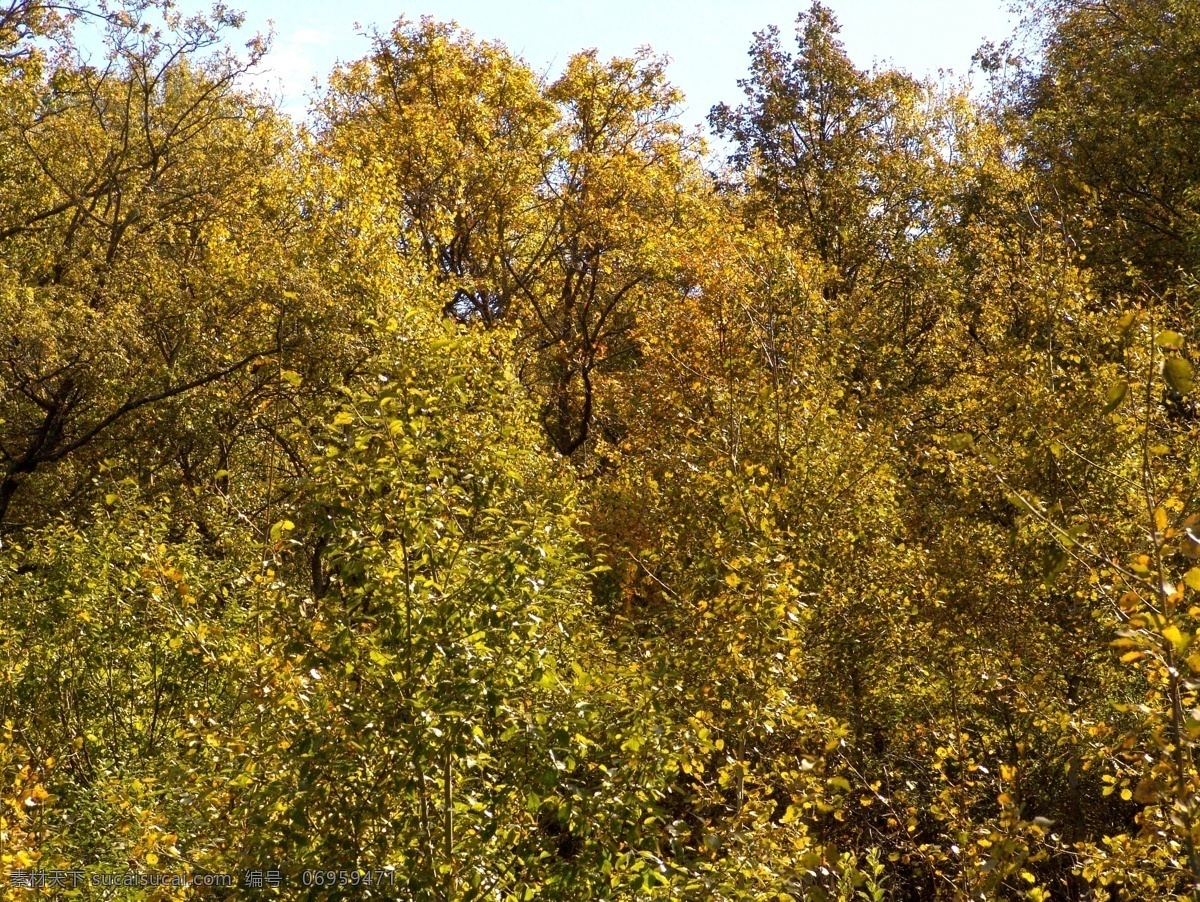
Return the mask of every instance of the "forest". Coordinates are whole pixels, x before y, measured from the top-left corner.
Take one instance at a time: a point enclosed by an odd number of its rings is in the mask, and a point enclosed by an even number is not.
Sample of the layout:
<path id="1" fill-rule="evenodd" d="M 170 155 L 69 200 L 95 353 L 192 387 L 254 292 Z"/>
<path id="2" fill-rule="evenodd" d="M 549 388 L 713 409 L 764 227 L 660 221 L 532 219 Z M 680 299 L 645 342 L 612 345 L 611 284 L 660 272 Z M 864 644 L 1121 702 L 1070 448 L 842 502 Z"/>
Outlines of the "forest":
<path id="1" fill-rule="evenodd" d="M 1193 359 L 1200 340 L 1200 4 L 1193 0 L 1032 0 L 1012 37 L 978 50 L 972 84 L 851 61 L 833 12 L 819 2 L 753 37 L 740 95 L 712 109 L 703 130 L 685 128 L 667 60 L 648 48 L 626 59 L 579 51 L 549 77 L 487 37 L 430 17 L 377 26 L 365 56 L 331 71 L 304 118 L 286 115 L 253 81 L 269 43 L 225 5 L 191 16 L 165 0 L 0 0 L 0 899 L 701 900 L 947 900 L 1200 900 L 1200 410 Z"/>

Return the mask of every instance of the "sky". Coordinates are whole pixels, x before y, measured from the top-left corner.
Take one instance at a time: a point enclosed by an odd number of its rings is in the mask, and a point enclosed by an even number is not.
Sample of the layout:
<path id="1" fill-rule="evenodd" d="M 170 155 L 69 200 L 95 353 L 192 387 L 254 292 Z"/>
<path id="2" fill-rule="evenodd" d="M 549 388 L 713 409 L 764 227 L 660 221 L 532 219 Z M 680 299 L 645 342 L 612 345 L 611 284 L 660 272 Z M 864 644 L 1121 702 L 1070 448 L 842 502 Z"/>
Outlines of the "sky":
<path id="1" fill-rule="evenodd" d="M 246 32 L 275 30 L 274 46 L 258 82 L 279 98 L 286 111 L 303 117 L 314 78 L 321 80 L 336 62 L 361 58 L 370 47 L 362 29 L 387 27 L 402 15 L 414 20 L 425 14 L 456 22 L 482 38 L 499 39 L 537 71 L 555 75 L 573 51 L 595 47 L 603 56 L 626 55 L 645 43 L 671 58 L 670 77 L 688 98 L 681 115 L 686 125 L 699 125 L 716 102 L 736 103 L 742 97 L 736 82 L 747 70 L 747 53 L 754 32 L 774 23 L 790 38 L 796 13 L 809 5 L 806 0 L 534 0 L 233 0 L 232 5 L 246 12 Z M 973 53 L 985 39 L 1002 40 L 1011 29 L 1006 0 L 825 0 L 841 22 L 843 41 L 855 63 L 864 68 L 877 62 L 894 64 L 920 77 L 938 75 L 939 68 L 966 76 Z"/>

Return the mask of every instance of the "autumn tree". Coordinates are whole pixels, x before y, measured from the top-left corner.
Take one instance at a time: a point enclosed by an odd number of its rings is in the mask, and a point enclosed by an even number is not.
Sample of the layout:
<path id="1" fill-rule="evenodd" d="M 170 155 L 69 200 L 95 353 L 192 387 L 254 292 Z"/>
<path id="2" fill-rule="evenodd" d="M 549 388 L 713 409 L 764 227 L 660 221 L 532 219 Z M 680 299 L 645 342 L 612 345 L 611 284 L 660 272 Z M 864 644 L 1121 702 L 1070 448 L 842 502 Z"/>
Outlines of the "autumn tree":
<path id="1" fill-rule="evenodd" d="M 0 863 L 9 871 L 206 875 L 280 866 L 283 898 L 463 899 L 1168 900 L 1200 893 L 1200 526 L 1194 358 L 1193 10 L 1176 0 L 1036 3 L 1034 52 L 989 97 L 851 61 L 831 11 L 817 3 L 798 17 L 794 46 L 772 28 L 755 36 L 741 104 L 712 111 L 727 159 L 681 128 L 666 62 L 648 49 L 611 61 L 584 50 L 545 79 L 502 45 L 428 18 L 371 33 L 367 55 L 335 70 L 306 123 L 291 123 L 247 86 L 262 41 L 235 55 L 222 45 L 238 14 L 188 18 L 159 1 L 94 7 L 0 4 Z M 101 23 L 106 52 L 84 58 L 83 23 Z M 161 887 L 161 898 L 195 898 L 197 887 Z"/>
<path id="2" fill-rule="evenodd" d="M 6 255 L 0 275 L 0 313 L 5 327 L 0 435 L 0 519 L 38 520 L 37 505 L 13 508 L 22 486 L 33 479 L 47 496 L 69 497 L 83 489 L 112 444 L 144 443 L 136 468 L 147 479 L 164 468 L 178 469 L 184 482 L 194 479 L 196 424 L 172 402 L 230 385 L 232 377 L 294 345 L 307 317 L 296 298 L 308 278 L 296 272 L 290 241 L 300 217 L 283 201 L 298 186 L 288 127 L 244 90 L 239 80 L 264 49 L 257 41 L 243 60 L 218 49 L 222 31 L 240 20 L 220 9 L 215 19 L 169 17 L 172 30 L 160 34 L 129 13 L 108 24 L 108 55 L 98 67 L 69 56 L 59 62 L 35 55 L 4 72 L 0 155 L 9 177 L 0 193 L 0 238 Z M 230 394 L 257 393 L 244 385 Z"/>
<path id="3" fill-rule="evenodd" d="M 446 289 L 445 311 L 492 325 L 507 312 L 515 289 L 508 267 L 522 245 L 537 239 L 535 190 L 549 161 L 548 129 L 555 117 L 552 105 L 542 94 L 532 71 L 500 45 L 481 42 L 450 25 L 424 19 L 417 25 L 402 19 L 387 33 L 375 33 L 371 55 L 336 72 L 318 111 L 330 162 L 353 178 L 351 205 L 375 200 L 393 231 L 386 239 L 393 253 L 414 256 L 433 271 Z M 371 185 L 375 194 L 364 194 L 364 185 Z"/>
<path id="4" fill-rule="evenodd" d="M 594 52 L 576 55 L 553 85 L 539 85 L 531 71 L 501 48 L 427 20 L 417 27 L 402 21 L 388 36 L 376 35 L 373 55 L 338 72 L 321 110 L 327 155 L 337 171 L 362 174 L 348 182 L 352 205 L 373 204 L 387 226 L 356 225 L 355 240 L 370 232 L 399 257 L 420 259 L 443 286 L 445 312 L 488 325 L 506 323 L 523 335 L 515 367 L 541 405 L 548 438 L 560 453 L 571 456 L 588 442 L 598 421 L 613 429 L 610 380 L 633 364 L 638 352 L 629 335 L 639 306 L 665 283 L 670 271 L 669 241 L 687 219 L 687 186 L 700 182 L 695 150 L 673 117 L 679 96 L 666 80 L 664 62 L 648 54 L 604 63 Z"/>
<path id="5" fill-rule="evenodd" d="M 740 106 L 717 105 L 709 117 L 715 132 L 733 141 L 734 186 L 746 193 L 746 215 L 776 223 L 825 266 L 822 294 L 831 304 L 831 327 L 846 333 L 848 365 L 860 381 L 904 384 L 929 380 L 929 374 L 914 369 L 945 305 L 931 299 L 939 296 L 937 256 L 947 204 L 942 124 L 937 95 L 899 70 L 861 71 L 851 62 L 837 36 L 840 28 L 830 10 L 818 3 L 797 18 L 795 53 L 787 51 L 776 27 L 757 34 L 750 52 L 750 75 L 740 82 L 746 98 Z M 890 373 L 885 361 L 894 361 L 897 371 Z"/>
<path id="6" fill-rule="evenodd" d="M 1066 0 L 1038 6 L 1041 46 L 1013 88 L 1012 108 L 1024 123 L 1027 163 L 1042 173 L 1046 184 L 1037 204 L 1058 224 L 1080 258 L 1099 270 L 1105 283 L 1120 291 L 1130 289 L 1129 269 L 1159 292 L 1179 284 L 1195 268 L 1196 190 L 1198 174 L 1194 137 L 1198 103 L 1195 75 L 1200 65 L 1200 23 L 1195 6 L 1187 2 L 1099 3 Z"/>

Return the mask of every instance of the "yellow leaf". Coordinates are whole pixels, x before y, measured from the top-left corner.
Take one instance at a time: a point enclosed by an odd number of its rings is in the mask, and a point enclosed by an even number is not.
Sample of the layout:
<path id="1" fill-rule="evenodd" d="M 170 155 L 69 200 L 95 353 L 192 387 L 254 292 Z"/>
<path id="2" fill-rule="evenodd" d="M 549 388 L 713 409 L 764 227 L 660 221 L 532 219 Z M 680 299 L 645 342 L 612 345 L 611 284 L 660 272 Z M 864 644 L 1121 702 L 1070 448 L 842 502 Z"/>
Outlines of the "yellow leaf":
<path id="1" fill-rule="evenodd" d="M 1181 650 L 1188 644 L 1188 637 L 1184 634 L 1174 625 L 1169 625 L 1162 630 L 1162 636 L 1173 644 L 1177 650 Z"/>

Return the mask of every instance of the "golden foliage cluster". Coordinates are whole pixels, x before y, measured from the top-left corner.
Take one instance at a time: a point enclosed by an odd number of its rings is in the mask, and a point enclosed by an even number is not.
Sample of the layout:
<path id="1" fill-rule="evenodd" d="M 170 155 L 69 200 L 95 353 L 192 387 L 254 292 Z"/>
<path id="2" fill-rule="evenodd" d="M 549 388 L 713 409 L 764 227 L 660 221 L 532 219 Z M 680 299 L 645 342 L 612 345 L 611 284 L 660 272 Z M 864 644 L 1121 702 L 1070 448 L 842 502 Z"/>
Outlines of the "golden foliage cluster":
<path id="1" fill-rule="evenodd" d="M 755 37 L 742 102 L 711 111 L 720 154 L 680 125 L 665 59 L 576 54 L 549 80 L 498 44 L 428 18 L 373 33 L 370 53 L 335 70 L 303 124 L 274 111 L 246 79 L 268 44 L 227 49 L 235 12 L 185 18 L 164 0 L 88 6 L 0 0 L 0 850 L 6 899 L 55 894 L 21 882 L 44 871 L 197 877 L 279 868 L 278 898 L 469 900 L 1200 900 L 1200 419 L 1193 366 L 1200 215 L 1200 16 L 1193 0 L 1036 0 L 1022 40 L 979 52 L 987 93 L 854 66 L 820 3 L 799 15 L 793 40 L 770 28 Z M 104 899 L 209 898 L 199 885 L 106 886 Z"/>

